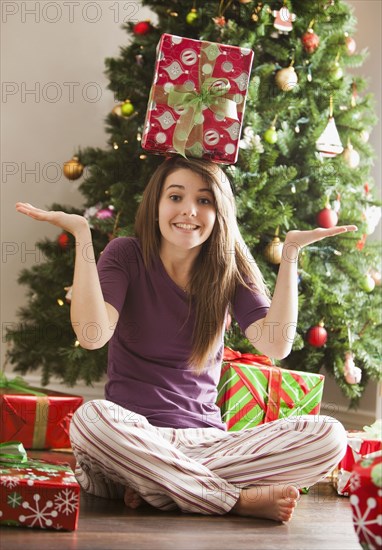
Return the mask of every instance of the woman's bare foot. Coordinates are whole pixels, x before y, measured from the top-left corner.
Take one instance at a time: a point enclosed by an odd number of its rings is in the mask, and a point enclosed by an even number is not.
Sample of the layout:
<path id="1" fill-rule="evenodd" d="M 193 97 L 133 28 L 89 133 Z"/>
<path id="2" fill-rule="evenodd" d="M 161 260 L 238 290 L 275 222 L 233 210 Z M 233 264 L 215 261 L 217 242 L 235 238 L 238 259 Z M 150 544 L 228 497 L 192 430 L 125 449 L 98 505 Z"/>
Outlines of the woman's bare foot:
<path id="1" fill-rule="evenodd" d="M 124 502 L 127 507 L 134 509 L 138 508 L 141 504 L 142 504 L 143 500 L 133 489 L 127 486 L 125 490 L 124 497 Z"/>
<path id="2" fill-rule="evenodd" d="M 231 511 L 232 513 L 243 516 L 250 516 L 258 518 L 262 518 L 285 522 L 290 521 L 295 507 L 299 498 L 300 494 L 297 488 L 291 485 L 282 486 L 280 485 L 271 485 L 269 486 L 255 486 L 242 489 L 239 499 Z"/>

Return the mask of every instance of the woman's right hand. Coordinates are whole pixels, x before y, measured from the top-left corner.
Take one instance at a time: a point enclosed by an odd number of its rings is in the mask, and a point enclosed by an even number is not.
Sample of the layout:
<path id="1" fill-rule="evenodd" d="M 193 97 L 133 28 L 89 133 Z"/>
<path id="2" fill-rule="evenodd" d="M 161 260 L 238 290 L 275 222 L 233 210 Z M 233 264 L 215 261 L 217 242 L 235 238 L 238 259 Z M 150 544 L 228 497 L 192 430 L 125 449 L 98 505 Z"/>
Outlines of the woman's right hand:
<path id="1" fill-rule="evenodd" d="M 45 221 L 59 227 L 75 236 L 79 234 L 81 230 L 88 229 L 88 223 L 85 217 L 75 214 L 69 214 L 62 211 L 47 211 L 35 207 L 28 203 L 17 202 L 16 207 L 17 211 L 39 221 Z"/>

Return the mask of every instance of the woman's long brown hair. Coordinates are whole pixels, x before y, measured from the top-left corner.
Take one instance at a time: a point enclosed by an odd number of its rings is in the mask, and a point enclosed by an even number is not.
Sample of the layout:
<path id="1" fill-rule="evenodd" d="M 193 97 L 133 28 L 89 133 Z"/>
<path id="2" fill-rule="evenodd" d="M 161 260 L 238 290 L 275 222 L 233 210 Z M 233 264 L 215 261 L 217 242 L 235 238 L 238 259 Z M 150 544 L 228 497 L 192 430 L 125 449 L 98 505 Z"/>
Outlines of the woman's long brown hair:
<path id="1" fill-rule="evenodd" d="M 217 164 L 205 160 L 191 159 L 176 156 L 164 161 L 153 174 L 144 192 L 136 217 L 135 232 L 140 241 L 145 264 L 148 269 L 155 256 L 159 256 L 161 240 L 158 222 L 158 207 L 164 182 L 169 175 L 179 169 L 188 169 L 200 175 L 214 194 L 216 211 L 216 220 L 210 237 L 205 241 L 193 267 L 190 283 L 190 294 L 195 310 L 195 322 L 193 336 L 193 349 L 190 359 L 190 363 L 198 374 L 202 372 L 221 337 L 228 307 L 233 301 L 237 286 L 242 284 L 265 296 L 269 295 L 258 267 L 243 240 L 237 224 L 235 202 L 230 183 L 226 175 Z"/>

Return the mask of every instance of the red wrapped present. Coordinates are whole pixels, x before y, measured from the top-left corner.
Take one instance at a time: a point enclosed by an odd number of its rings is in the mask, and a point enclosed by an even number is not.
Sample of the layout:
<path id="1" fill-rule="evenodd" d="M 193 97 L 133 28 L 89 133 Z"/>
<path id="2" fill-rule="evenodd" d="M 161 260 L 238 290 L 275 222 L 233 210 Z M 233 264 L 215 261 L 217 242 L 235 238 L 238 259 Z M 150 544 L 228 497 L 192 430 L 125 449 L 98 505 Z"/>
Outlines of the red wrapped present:
<path id="1" fill-rule="evenodd" d="M 31 387 L 20 378 L 8 381 L 3 374 L 0 378 L 0 401 L 1 441 L 20 440 L 27 449 L 70 448 L 69 427 L 71 418 L 76 409 L 83 403 L 83 397 Z"/>
<path id="2" fill-rule="evenodd" d="M 61 463 L 49 463 L 43 460 L 29 460 L 21 443 L 16 442 L 1 443 L 0 450 L 0 525 L 17 526 L 24 526 L 32 528 L 63 530 L 76 530 L 78 521 L 80 488 L 69 465 Z"/>
<path id="3" fill-rule="evenodd" d="M 350 486 L 350 479 L 353 467 L 356 462 L 369 455 L 372 453 L 382 450 L 382 442 L 379 435 L 379 440 L 366 432 L 356 431 L 347 431 L 347 447 L 346 454 L 340 462 L 338 466 L 337 476 L 334 479 L 334 483 L 338 494 L 344 496 L 349 496 Z"/>
<path id="4" fill-rule="evenodd" d="M 217 403 L 221 410 L 222 418 L 226 423 L 228 430 L 235 431 L 252 427 L 281 418 L 306 414 L 319 414 L 324 382 L 324 376 L 320 374 L 293 371 L 280 368 L 272 364 L 269 358 L 265 356 L 249 354 L 242 354 L 225 347 L 224 361 L 218 386 L 218 394 Z"/>
<path id="5" fill-rule="evenodd" d="M 208 159 L 218 163 L 233 164 L 237 161 L 239 139 L 244 112 L 248 85 L 253 59 L 253 53 L 250 49 L 181 37 L 168 34 L 163 34 L 158 45 L 153 84 L 151 89 L 142 140 L 142 147 L 146 150 L 160 154 L 178 153 L 185 156 Z"/>
<path id="6" fill-rule="evenodd" d="M 350 502 L 352 510 L 353 524 L 360 543 L 364 550 L 379 550 L 382 546 L 382 452 L 376 452 L 354 464 L 350 479 Z"/>

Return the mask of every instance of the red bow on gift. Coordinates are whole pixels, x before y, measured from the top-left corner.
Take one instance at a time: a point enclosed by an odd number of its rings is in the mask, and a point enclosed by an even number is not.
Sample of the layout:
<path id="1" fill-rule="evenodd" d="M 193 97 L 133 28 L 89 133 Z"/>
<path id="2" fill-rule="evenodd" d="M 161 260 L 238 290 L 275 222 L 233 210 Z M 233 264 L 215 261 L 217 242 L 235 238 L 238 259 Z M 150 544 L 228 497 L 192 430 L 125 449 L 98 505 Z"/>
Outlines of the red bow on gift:
<path id="1" fill-rule="evenodd" d="M 224 350 L 223 361 L 229 361 L 229 362 L 233 361 L 238 360 L 242 363 L 247 364 L 260 363 L 260 364 L 272 366 L 272 362 L 271 362 L 270 358 L 264 355 L 260 355 L 248 353 L 242 353 L 238 351 L 235 351 L 228 347 L 225 347 Z"/>

